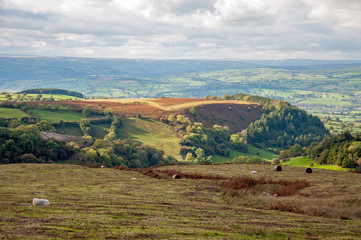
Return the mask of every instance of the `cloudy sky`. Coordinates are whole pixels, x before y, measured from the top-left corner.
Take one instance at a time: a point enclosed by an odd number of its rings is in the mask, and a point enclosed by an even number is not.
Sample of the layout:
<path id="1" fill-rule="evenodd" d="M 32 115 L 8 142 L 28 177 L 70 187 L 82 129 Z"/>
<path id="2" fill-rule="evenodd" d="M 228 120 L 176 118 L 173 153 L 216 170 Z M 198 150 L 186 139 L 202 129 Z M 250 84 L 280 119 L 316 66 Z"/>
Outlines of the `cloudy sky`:
<path id="1" fill-rule="evenodd" d="M 361 59 L 361 0 L 0 0 L 0 54 L 40 55 L 45 56 L 108 57 L 131 58 L 174 58 L 287 59 L 293 58 L 322 59 Z"/>

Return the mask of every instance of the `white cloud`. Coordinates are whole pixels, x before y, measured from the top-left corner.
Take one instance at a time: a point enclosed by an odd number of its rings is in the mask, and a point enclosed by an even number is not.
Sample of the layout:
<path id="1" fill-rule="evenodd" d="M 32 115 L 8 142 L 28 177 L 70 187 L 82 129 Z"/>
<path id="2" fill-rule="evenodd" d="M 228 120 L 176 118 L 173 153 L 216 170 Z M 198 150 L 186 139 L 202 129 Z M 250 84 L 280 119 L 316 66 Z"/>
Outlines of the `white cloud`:
<path id="1" fill-rule="evenodd" d="M 134 0 L 130 1 L 114 0 L 0 0 L 0 53 L 102 57 L 167 58 L 311 58 L 344 58 L 355 59 L 361 57 L 361 2 L 357 0 L 224 0 Z"/>
<path id="2" fill-rule="evenodd" d="M 211 42 L 202 42 L 198 44 L 198 47 L 203 48 L 213 48 L 217 47 L 217 45 Z"/>

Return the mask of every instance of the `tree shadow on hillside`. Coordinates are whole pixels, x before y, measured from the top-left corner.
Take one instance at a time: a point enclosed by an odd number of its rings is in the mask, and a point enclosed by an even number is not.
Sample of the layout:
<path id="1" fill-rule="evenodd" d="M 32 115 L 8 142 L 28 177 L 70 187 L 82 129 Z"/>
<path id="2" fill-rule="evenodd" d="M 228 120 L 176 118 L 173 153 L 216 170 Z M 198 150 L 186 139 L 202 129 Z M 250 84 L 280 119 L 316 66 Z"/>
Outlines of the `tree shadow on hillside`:
<path id="1" fill-rule="evenodd" d="M 118 132 L 118 137 L 122 139 L 139 139 L 137 136 L 141 135 L 151 134 L 149 133 L 151 132 L 145 131 L 145 130 L 135 126 L 129 124 L 125 124 L 127 125 L 121 127 Z M 138 135 L 136 136 L 134 135 Z"/>

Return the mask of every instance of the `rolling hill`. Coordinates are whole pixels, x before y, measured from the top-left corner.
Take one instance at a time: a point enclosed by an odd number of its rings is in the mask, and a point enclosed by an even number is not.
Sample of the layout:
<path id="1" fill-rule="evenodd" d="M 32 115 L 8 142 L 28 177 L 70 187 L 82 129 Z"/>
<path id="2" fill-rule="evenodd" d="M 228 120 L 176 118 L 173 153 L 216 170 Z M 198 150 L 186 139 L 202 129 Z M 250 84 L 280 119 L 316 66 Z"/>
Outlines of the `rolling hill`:
<path id="1" fill-rule="evenodd" d="M 37 158 L 47 161 L 62 161 L 67 159 L 84 163 L 105 164 L 109 166 L 122 165 L 137 167 L 144 167 L 156 164 L 173 162 L 177 160 L 198 163 L 217 162 L 231 161 L 235 156 L 242 155 L 248 157 L 259 155 L 265 160 L 269 161 L 274 158 L 278 148 L 285 148 L 297 143 L 307 147 L 312 141 L 320 141 L 327 132 L 320 120 L 293 106 L 283 101 L 242 94 L 233 96 L 227 95 L 218 99 L 176 98 L 102 99 L 67 100 L 50 101 L 2 102 L 3 110 L 5 114 L 1 124 L 9 129 L 4 130 L 4 150 L 0 155 L 4 162 L 15 161 L 38 161 Z M 26 147 L 41 144 L 46 149 L 49 144 L 45 142 L 35 142 L 27 143 L 17 140 L 18 135 L 23 131 L 26 136 L 34 124 L 40 131 L 54 131 L 58 134 L 51 135 L 56 139 L 67 143 L 58 142 L 65 150 L 35 151 L 33 147 Z M 15 110 L 19 114 L 17 120 L 10 118 Z M 82 141 L 82 136 L 95 142 Z M 20 124 L 24 125 L 21 130 L 15 131 Z M 78 139 L 77 144 L 73 145 L 74 139 Z M 59 133 L 69 135 L 60 137 Z M 34 158 L 25 154 L 34 154 Z M 15 147 L 18 151 L 12 152 Z"/>
<path id="2" fill-rule="evenodd" d="M 361 131 L 361 116 L 360 93 L 354 89 L 360 89 L 361 61 L 283 60 L 253 61 L 219 60 L 156 60 L 134 59 L 114 59 L 47 57 L 22 57 L 18 56 L 8 57 L 0 57 L 0 88 L 4 91 L 14 92 L 30 88 L 53 88 L 70 89 L 83 93 L 87 97 L 145 98 L 175 97 L 200 98 L 206 95 L 219 97 L 228 94 L 244 93 L 285 100 L 309 112 L 326 118 L 331 117 L 327 125 L 335 133 L 340 132 L 346 129 L 353 131 Z M 338 119 L 348 124 L 340 129 Z"/>

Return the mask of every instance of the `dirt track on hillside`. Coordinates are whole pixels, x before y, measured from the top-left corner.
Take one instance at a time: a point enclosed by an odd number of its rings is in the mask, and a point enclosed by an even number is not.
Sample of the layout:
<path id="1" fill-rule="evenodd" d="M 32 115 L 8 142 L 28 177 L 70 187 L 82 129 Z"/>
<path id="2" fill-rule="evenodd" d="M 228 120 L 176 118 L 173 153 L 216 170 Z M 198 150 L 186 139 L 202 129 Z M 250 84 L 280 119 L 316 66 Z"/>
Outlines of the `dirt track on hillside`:
<path id="1" fill-rule="evenodd" d="M 155 107 L 164 111 L 171 111 L 175 110 L 186 109 L 203 105 L 216 104 L 250 104 L 244 101 L 230 100 L 213 100 L 209 99 L 191 98 L 160 98 L 156 99 L 152 98 L 147 99 L 146 97 L 141 99 L 110 99 L 88 100 L 91 102 L 115 102 L 125 104 L 148 104 L 151 106 Z"/>

